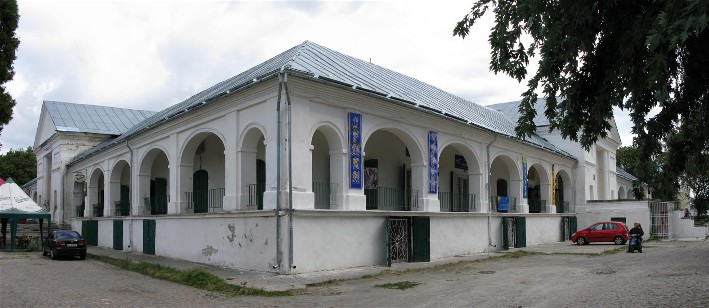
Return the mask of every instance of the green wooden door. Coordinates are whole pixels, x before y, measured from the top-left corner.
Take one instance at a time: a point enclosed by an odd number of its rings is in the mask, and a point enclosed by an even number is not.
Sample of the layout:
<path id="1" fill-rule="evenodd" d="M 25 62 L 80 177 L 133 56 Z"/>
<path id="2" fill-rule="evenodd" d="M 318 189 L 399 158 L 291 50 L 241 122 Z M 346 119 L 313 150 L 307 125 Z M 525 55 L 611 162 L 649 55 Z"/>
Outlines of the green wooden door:
<path id="1" fill-rule="evenodd" d="M 154 214 L 167 214 L 167 200 L 168 202 L 167 196 L 168 192 L 167 191 L 167 180 L 163 178 L 155 178 L 154 183 L 154 189 L 155 195 L 152 199 L 153 206 L 154 210 Z"/>
<path id="2" fill-rule="evenodd" d="M 577 230 L 577 217 L 573 216 L 574 217 L 570 217 L 570 222 L 569 235 L 569 239 Z"/>
<path id="3" fill-rule="evenodd" d="M 156 226 L 156 220 L 143 220 L 143 253 L 148 254 L 155 255 L 155 248 Z"/>
<path id="4" fill-rule="evenodd" d="M 515 239 L 515 248 L 519 248 L 526 247 L 526 217 L 515 217 L 515 230 L 516 234 Z"/>
<path id="5" fill-rule="evenodd" d="M 123 248 L 123 221 L 121 220 L 114 220 L 113 223 L 113 248 L 117 250 L 122 250 Z"/>
<path id="6" fill-rule="evenodd" d="M 257 210 L 263 210 L 263 198 L 265 190 L 266 184 L 265 186 L 266 180 L 266 165 L 264 160 L 257 159 L 256 163 L 256 172 L 257 192 L 256 190 L 257 198 Z"/>
<path id="7" fill-rule="evenodd" d="M 94 220 L 88 220 L 82 222 L 82 235 L 86 241 L 87 245 L 98 246 L 98 221 Z"/>
<path id="8" fill-rule="evenodd" d="M 430 262 L 430 217 L 412 217 L 411 229 L 412 239 L 412 247 L 411 262 Z"/>
<path id="9" fill-rule="evenodd" d="M 205 170 L 197 170 L 193 175 L 193 197 L 194 213 L 204 213 L 208 212 L 208 172 Z"/>
<path id="10" fill-rule="evenodd" d="M 564 184 L 562 178 L 559 176 L 557 176 L 556 181 L 556 197 L 555 204 L 557 209 L 557 213 L 563 213 L 565 212 L 564 205 Z"/>

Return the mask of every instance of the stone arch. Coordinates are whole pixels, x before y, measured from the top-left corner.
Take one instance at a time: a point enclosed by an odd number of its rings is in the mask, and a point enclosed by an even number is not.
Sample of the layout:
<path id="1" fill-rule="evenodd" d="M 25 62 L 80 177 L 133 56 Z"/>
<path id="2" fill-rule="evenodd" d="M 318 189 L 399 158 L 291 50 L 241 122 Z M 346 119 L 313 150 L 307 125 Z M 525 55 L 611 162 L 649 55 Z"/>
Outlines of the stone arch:
<path id="1" fill-rule="evenodd" d="M 241 209 L 264 210 L 264 196 L 267 186 L 266 168 L 267 170 L 266 148 L 267 144 L 266 140 L 266 131 L 263 126 L 258 123 L 250 123 L 242 132 L 237 153 L 239 164 L 239 184 L 238 190 L 241 191 L 239 203 Z"/>
<path id="2" fill-rule="evenodd" d="M 477 212 L 481 211 L 481 204 L 483 176 L 481 170 L 480 161 L 478 157 L 470 147 L 459 141 L 449 141 L 439 146 L 439 199 L 441 211 L 448 211 L 455 212 L 460 211 Z"/>
<path id="3" fill-rule="evenodd" d="M 84 216 L 92 217 L 100 217 L 104 216 L 105 185 L 104 170 L 99 167 L 94 167 L 90 173 L 88 188 L 88 192 L 89 205 L 86 210 L 90 213 Z"/>
<path id="4" fill-rule="evenodd" d="M 529 212 L 532 213 L 538 213 L 547 212 L 547 205 L 552 204 L 551 195 L 551 180 L 547 169 L 541 163 L 532 163 L 527 170 L 527 184 Z"/>
<path id="5" fill-rule="evenodd" d="M 145 214 L 157 215 L 158 214 L 167 214 L 168 207 L 170 186 L 172 182 L 169 171 L 170 161 L 169 153 L 161 146 L 152 146 L 143 154 L 139 161 L 137 170 L 138 174 L 138 188 L 139 202 L 138 206 L 143 205 L 142 209 L 134 208 L 135 213 L 141 212 Z"/>
<path id="6" fill-rule="evenodd" d="M 130 206 L 131 176 L 131 165 L 126 159 L 121 159 L 116 161 L 111 169 L 109 184 L 109 193 L 110 199 L 107 205 L 109 209 L 109 214 L 116 216 L 127 216 Z"/>
<path id="7" fill-rule="evenodd" d="M 497 155 L 491 160 L 489 178 L 491 210 L 496 212 L 499 198 L 504 197 L 509 198 L 509 211 L 517 211 L 517 205 L 521 203 L 522 197 L 521 193 L 522 185 L 519 167 L 513 158 L 506 154 L 502 153 Z M 506 188 L 506 191 L 499 191 L 503 188 Z"/>
<path id="8" fill-rule="evenodd" d="M 225 139 L 219 131 L 208 128 L 203 128 L 193 132 L 185 141 L 182 147 L 178 168 L 180 193 L 178 198 L 182 198 L 180 204 L 179 212 L 204 213 L 223 209 L 223 200 L 225 192 Z"/>
<path id="9" fill-rule="evenodd" d="M 347 155 L 347 150 L 344 144 L 344 139 L 341 133 L 333 123 L 329 122 L 321 122 L 315 126 L 310 135 L 311 145 L 311 178 L 312 186 L 311 190 L 314 196 L 314 208 L 319 209 L 327 209 L 342 208 L 345 182 Z"/>
<path id="10" fill-rule="evenodd" d="M 618 190 L 618 199 L 623 199 L 627 196 L 626 195 L 625 187 L 621 185 Z"/>
<path id="11" fill-rule="evenodd" d="M 574 210 L 572 205 L 573 201 L 572 196 L 573 188 L 573 184 L 572 179 L 568 171 L 564 169 L 561 169 L 556 172 L 555 190 L 555 201 L 556 209 L 557 213 L 568 213 Z"/>
<path id="12" fill-rule="evenodd" d="M 425 181 L 428 179 L 426 158 L 420 145 L 416 138 L 406 130 L 400 127 L 394 127 L 382 125 L 371 130 L 363 139 L 363 186 L 366 198 L 366 209 L 395 210 L 422 210 L 418 203 L 423 203 L 423 199 L 428 193 L 428 188 Z"/>

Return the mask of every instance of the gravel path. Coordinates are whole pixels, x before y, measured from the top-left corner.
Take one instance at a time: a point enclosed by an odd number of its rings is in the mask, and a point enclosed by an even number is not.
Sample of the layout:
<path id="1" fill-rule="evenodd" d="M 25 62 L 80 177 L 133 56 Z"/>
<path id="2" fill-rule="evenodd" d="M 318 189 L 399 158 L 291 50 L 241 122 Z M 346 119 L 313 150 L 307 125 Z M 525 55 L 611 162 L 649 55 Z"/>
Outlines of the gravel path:
<path id="1" fill-rule="evenodd" d="M 454 264 L 426 270 L 381 275 L 375 278 L 346 281 L 308 288 L 296 296 L 272 298 L 247 296 L 232 298 L 146 277 L 136 273 L 121 270 L 94 260 L 66 260 L 52 261 L 39 253 L 25 254 L 0 253 L 0 307 L 75 306 L 228 307 L 311 307 L 315 306 L 340 307 L 430 307 L 434 306 L 517 307 L 602 307 L 617 306 L 642 307 L 646 306 L 709 307 L 709 241 L 697 242 L 646 242 L 643 254 L 618 253 L 592 257 L 581 255 L 540 255 Z M 374 287 L 378 285 L 403 281 L 421 283 L 417 286 L 401 291 Z"/>

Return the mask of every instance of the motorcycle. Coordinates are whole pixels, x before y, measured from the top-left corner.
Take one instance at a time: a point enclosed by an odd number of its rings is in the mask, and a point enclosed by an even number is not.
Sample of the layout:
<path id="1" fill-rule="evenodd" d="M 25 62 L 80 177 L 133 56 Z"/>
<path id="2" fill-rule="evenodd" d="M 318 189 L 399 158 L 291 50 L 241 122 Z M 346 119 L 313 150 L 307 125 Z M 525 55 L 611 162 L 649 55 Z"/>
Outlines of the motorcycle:
<path id="1" fill-rule="evenodd" d="M 642 247 L 641 240 L 640 236 L 636 235 L 632 235 L 634 236 L 631 236 L 628 242 L 629 247 L 627 252 L 631 253 L 636 251 L 636 250 L 640 253 L 642 253 Z"/>

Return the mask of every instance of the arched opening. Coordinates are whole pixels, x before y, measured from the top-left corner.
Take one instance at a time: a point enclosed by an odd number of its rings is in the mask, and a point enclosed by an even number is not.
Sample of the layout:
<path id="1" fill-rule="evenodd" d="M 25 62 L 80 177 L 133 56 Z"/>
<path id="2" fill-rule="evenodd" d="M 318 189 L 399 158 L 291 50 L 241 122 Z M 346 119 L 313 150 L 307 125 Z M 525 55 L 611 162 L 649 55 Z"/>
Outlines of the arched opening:
<path id="1" fill-rule="evenodd" d="M 100 217 L 104 216 L 104 175 L 102 169 L 95 169 L 92 173 L 89 183 L 89 203 L 91 206 L 88 210 L 91 212 L 87 216 L 96 217 Z"/>
<path id="2" fill-rule="evenodd" d="M 266 188 L 266 151 L 265 138 L 261 130 L 255 127 L 249 129 L 245 134 L 238 152 L 240 163 L 240 175 L 242 192 L 240 202 L 242 209 L 260 210 L 264 210 L 264 195 Z"/>
<path id="3" fill-rule="evenodd" d="M 626 194 L 625 192 L 625 188 L 622 186 L 620 186 L 618 190 L 618 199 L 620 200 L 624 198 L 625 198 Z"/>
<path id="4" fill-rule="evenodd" d="M 568 213 L 573 212 L 573 208 L 572 208 L 569 200 L 572 195 L 572 190 L 571 179 L 568 173 L 564 170 L 560 170 L 556 172 L 556 177 L 554 191 L 555 204 L 557 213 Z"/>
<path id="5" fill-rule="evenodd" d="M 461 144 L 451 144 L 442 149 L 439 159 L 439 190 L 438 195 L 440 203 L 440 208 L 442 212 L 477 212 L 481 211 L 480 202 L 480 192 L 481 174 L 478 160 L 474 153 L 468 148 Z"/>
<path id="6" fill-rule="evenodd" d="M 169 163 L 168 158 L 164 151 L 154 148 L 147 152 L 142 160 L 138 176 L 139 188 L 139 194 L 142 199 L 143 208 L 138 211 L 147 214 L 154 215 L 167 214 L 168 210 L 169 194 L 169 188 L 170 184 L 169 177 Z"/>
<path id="7" fill-rule="evenodd" d="M 527 173 L 528 179 L 527 183 L 529 212 L 532 213 L 540 213 L 547 212 L 547 205 L 551 203 L 550 192 L 551 186 L 547 172 L 540 164 L 533 164 L 529 169 Z"/>
<path id="8" fill-rule="evenodd" d="M 425 177 L 425 167 L 420 150 L 412 138 L 402 131 L 395 129 L 380 129 L 371 134 L 367 140 L 364 148 L 363 167 L 363 186 L 366 199 L 366 209 L 373 210 L 406 211 L 419 210 L 419 200 L 424 192 L 419 190 L 423 187 L 422 183 Z M 413 172 L 421 176 L 412 176 Z"/>
<path id="9" fill-rule="evenodd" d="M 508 156 L 503 154 L 498 156 L 493 159 L 490 169 L 489 181 L 490 185 L 490 198 L 489 203 L 493 212 L 517 212 L 519 202 L 521 199 L 521 178 L 516 163 Z"/>
<path id="10" fill-rule="evenodd" d="M 130 209 L 130 191 L 131 183 L 130 176 L 131 178 L 130 166 L 126 161 L 122 160 L 115 164 L 111 171 L 109 186 L 111 202 L 109 204 L 109 212 L 110 214 L 112 209 L 112 215 L 117 216 L 128 216 Z"/>
<path id="11" fill-rule="evenodd" d="M 323 125 L 314 132 L 311 143 L 312 149 L 311 155 L 312 161 L 312 191 L 314 195 L 314 209 L 330 209 L 339 208 L 342 203 L 342 196 L 344 161 L 346 158 L 346 151 L 343 151 L 342 140 L 334 129 L 329 126 Z"/>
<path id="12" fill-rule="evenodd" d="M 210 132 L 203 132 L 195 135 L 187 142 L 182 154 L 180 164 L 181 190 L 184 194 L 185 202 L 181 204 L 180 212 L 204 213 L 222 210 L 225 191 L 225 150 L 223 142 L 218 136 Z"/>

